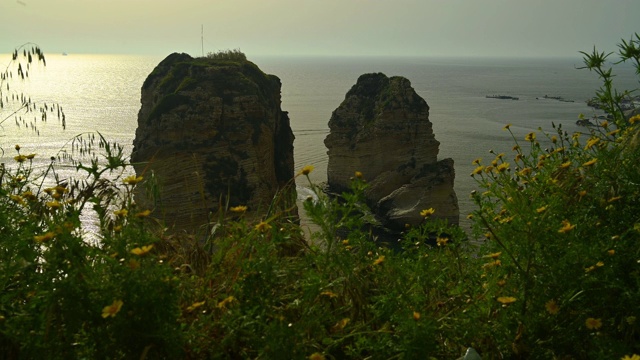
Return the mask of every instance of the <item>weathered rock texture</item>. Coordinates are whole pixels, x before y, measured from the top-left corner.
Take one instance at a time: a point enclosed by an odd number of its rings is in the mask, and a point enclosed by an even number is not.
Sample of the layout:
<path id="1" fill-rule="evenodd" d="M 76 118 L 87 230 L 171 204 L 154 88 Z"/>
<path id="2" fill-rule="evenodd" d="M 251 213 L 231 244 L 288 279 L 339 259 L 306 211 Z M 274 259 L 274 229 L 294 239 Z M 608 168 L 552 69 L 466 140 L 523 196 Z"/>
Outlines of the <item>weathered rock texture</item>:
<path id="1" fill-rule="evenodd" d="M 331 190 L 342 191 L 348 188 L 355 171 L 360 171 L 370 185 L 365 194 L 369 204 L 388 228 L 402 228 L 407 224 L 416 225 L 423 221 L 419 211 L 430 208 L 436 209 L 435 217 L 448 219 L 450 223 L 458 224 L 459 212 L 457 198 L 453 188 L 454 176 L 453 159 L 437 160 L 439 143 L 434 136 L 429 118 L 429 107 L 424 99 L 417 95 L 408 79 L 401 77 L 388 77 L 382 73 L 362 75 L 346 95 L 345 100 L 333 113 L 329 123 L 330 132 L 324 141 L 328 151 L 328 183 Z"/>
<path id="2" fill-rule="evenodd" d="M 177 229 L 193 230 L 206 223 L 209 215 L 228 202 L 229 206 L 246 205 L 250 210 L 266 210 L 278 190 L 290 184 L 294 174 L 293 151 L 293 136 L 287 113 L 281 110 L 281 82 L 276 76 L 264 74 L 255 64 L 248 61 L 215 60 L 204 58 L 193 58 L 186 54 L 173 53 L 163 60 L 145 80 L 141 93 L 141 106 L 131 159 L 137 174 L 147 177 L 153 171 L 160 184 L 160 202 L 156 207 L 155 215 L 165 220 L 167 226 Z M 150 207 L 150 196 L 142 191 L 136 195 L 136 201 Z"/>

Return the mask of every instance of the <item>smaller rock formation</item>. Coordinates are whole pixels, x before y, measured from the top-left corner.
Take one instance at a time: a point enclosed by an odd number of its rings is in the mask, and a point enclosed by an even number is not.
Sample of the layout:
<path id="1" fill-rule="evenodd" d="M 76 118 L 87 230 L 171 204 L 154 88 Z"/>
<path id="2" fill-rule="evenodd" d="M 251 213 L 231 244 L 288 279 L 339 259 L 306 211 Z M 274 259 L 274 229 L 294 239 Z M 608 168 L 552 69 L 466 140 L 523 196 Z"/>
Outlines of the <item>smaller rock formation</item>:
<path id="1" fill-rule="evenodd" d="M 388 77 L 381 73 L 362 75 L 346 95 L 345 100 L 333 113 L 329 123 L 330 132 L 324 141 L 328 151 L 328 185 L 332 191 L 343 191 L 349 188 L 350 179 L 356 171 L 362 172 L 369 185 L 365 195 L 370 206 L 386 227 L 393 229 L 402 229 L 407 224 L 416 225 L 422 222 L 421 210 L 432 208 L 436 210 L 434 217 L 446 219 L 451 223 L 458 224 L 459 210 L 456 195 L 453 188 L 455 175 L 452 159 L 437 160 L 439 143 L 434 136 L 429 118 L 429 107 L 424 99 L 419 96 L 411 86 L 409 80 L 403 77 Z"/>
<path id="2" fill-rule="evenodd" d="M 141 106 L 131 159 L 137 173 L 146 177 L 153 172 L 159 181 L 159 205 L 148 202 L 151 196 L 142 192 L 136 195 L 136 201 L 146 207 L 156 208 L 153 214 L 164 220 L 169 228 L 193 231 L 208 221 L 211 213 L 217 212 L 219 207 L 244 205 L 251 210 L 266 211 L 277 191 L 291 184 L 294 174 L 293 151 L 293 136 L 287 113 L 281 110 L 281 82 L 276 76 L 265 74 L 254 64 L 244 59 L 232 60 L 228 59 L 194 58 L 186 54 L 174 53 L 165 58 L 153 71 L 144 82 L 141 93 Z"/>

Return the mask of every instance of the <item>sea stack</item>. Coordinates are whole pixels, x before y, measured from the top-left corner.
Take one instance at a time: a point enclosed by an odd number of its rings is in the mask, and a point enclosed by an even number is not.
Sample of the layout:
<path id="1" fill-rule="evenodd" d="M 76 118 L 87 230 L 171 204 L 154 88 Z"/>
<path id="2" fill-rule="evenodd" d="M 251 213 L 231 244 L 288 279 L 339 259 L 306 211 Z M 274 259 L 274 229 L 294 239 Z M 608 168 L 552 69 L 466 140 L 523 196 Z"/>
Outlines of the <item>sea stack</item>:
<path id="1" fill-rule="evenodd" d="M 267 209 L 278 191 L 289 187 L 294 176 L 293 147 L 294 138 L 287 113 L 281 109 L 281 82 L 276 76 L 263 73 L 255 64 L 242 57 L 229 59 L 193 58 L 186 54 L 173 53 L 159 63 L 143 84 L 141 92 L 141 106 L 131 159 L 137 174 L 149 179 L 153 173 L 158 182 L 157 200 L 140 185 L 135 201 L 141 206 L 155 209 L 153 214 L 173 230 L 197 231 L 201 225 L 205 225 L 220 208 L 246 205 L 249 213 L 257 214 Z"/>
<path id="2" fill-rule="evenodd" d="M 333 113 L 329 122 L 330 133 L 324 141 L 328 151 L 328 184 L 331 191 L 343 191 L 348 189 L 351 179 L 356 171 L 360 171 L 369 185 L 365 193 L 368 204 L 387 228 L 399 230 L 408 224 L 414 226 L 420 224 L 424 219 L 420 214 L 421 210 L 435 208 L 434 217 L 448 220 L 451 224 L 459 224 L 459 211 L 457 198 L 453 188 L 455 174 L 452 158 L 438 160 L 439 143 L 435 138 L 429 118 L 429 107 L 426 101 L 416 93 L 408 79 L 397 76 L 390 78 L 380 72 L 360 76 L 356 83 L 347 93 L 345 99 Z"/>

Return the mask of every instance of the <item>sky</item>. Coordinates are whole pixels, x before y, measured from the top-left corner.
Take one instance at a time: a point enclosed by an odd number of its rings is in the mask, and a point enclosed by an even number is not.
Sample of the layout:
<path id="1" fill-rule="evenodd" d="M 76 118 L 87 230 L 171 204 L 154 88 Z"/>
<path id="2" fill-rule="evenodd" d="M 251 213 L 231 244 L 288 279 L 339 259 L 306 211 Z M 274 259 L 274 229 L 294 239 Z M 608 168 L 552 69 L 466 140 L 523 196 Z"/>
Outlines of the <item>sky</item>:
<path id="1" fill-rule="evenodd" d="M 185 52 L 195 56 L 226 49 L 239 49 L 249 56 L 425 56 L 476 57 L 554 57 L 579 56 L 578 51 L 590 51 L 595 46 L 602 51 L 614 51 L 622 38 L 628 39 L 640 30 L 640 0 L 126 0 L 0 0 L 0 53 L 8 53 L 25 42 L 37 43 L 46 53 L 152 54 L 164 55 L 174 52 Z"/>

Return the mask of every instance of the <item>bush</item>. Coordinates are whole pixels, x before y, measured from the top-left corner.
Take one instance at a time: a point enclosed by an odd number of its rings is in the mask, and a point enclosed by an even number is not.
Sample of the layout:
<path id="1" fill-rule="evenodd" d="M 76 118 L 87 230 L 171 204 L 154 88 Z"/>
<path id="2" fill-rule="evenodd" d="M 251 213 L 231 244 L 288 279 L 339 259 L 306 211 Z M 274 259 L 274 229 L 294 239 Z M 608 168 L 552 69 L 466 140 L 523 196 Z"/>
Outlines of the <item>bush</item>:
<path id="1" fill-rule="evenodd" d="M 231 50 L 227 49 L 228 50 L 220 50 L 216 52 L 210 52 L 205 56 L 209 59 L 222 60 L 243 61 L 247 61 L 246 55 L 239 49 L 235 49 Z"/>

